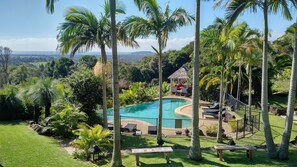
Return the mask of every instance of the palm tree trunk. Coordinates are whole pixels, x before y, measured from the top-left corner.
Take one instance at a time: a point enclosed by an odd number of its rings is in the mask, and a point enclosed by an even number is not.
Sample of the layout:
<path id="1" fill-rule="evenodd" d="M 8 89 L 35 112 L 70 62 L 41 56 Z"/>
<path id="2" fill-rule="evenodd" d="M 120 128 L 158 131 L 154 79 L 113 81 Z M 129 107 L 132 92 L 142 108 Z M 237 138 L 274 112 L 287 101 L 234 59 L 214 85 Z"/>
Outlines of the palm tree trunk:
<path id="1" fill-rule="evenodd" d="M 201 151 L 200 147 L 199 128 L 199 56 L 200 36 L 200 0 L 196 0 L 196 12 L 195 37 L 194 58 L 193 80 L 193 86 L 192 95 L 193 95 L 192 99 L 193 103 L 192 108 L 192 128 L 191 145 L 189 153 L 189 157 L 190 159 L 198 161 L 202 159 Z"/>
<path id="2" fill-rule="evenodd" d="M 101 50 L 102 66 L 102 85 L 103 101 L 102 107 L 103 111 L 103 127 L 106 128 L 108 127 L 107 122 L 108 124 L 107 115 L 107 93 L 106 88 L 107 90 L 106 81 L 106 68 L 107 58 L 105 49 L 105 45 L 101 45 Z"/>
<path id="3" fill-rule="evenodd" d="M 237 100 L 241 101 L 240 100 L 240 96 L 241 82 L 241 77 L 242 69 L 240 64 L 239 66 L 238 79 L 237 93 Z"/>
<path id="4" fill-rule="evenodd" d="M 290 85 L 290 87 L 288 99 L 288 103 L 286 120 L 284 132 L 282 138 L 282 142 L 280 146 L 278 151 L 279 153 L 279 157 L 281 160 L 285 160 L 288 159 L 289 140 L 290 140 L 292 127 L 293 122 L 294 110 L 294 104 L 296 95 L 297 77 L 297 21 L 296 19 L 295 34 L 295 43 L 293 56 L 292 65 Z"/>
<path id="5" fill-rule="evenodd" d="M 163 117 L 162 112 L 162 45 L 160 37 L 159 37 L 158 41 L 159 47 L 159 113 L 158 120 L 157 137 L 157 143 L 158 143 L 162 141 L 162 115 Z"/>
<path id="6" fill-rule="evenodd" d="M 45 106 L 45 117 L 49 117 L 50 115 L 50 113 L 51 103 L 47 103 Z"/>
<path id="7" fill-rule="evenodd" d="M 262 76 L 261 95 L 261 102 L 262 116 L 264 127 L 264 131 L 266 142 L 269 157 L 272 158 L 276 158 L 276 150 L 272 135 L 271 129 L 269 121 L 268 106 L 268 60 L 267 56 L 268 50 L 268 4 L 267 0 L 264 0 L 263 8 L 264 16 L 264 30 L 263 49 L 262 68 Z"/>
<path id="8" fill-rule="evenodd" d="M 252 96 L 252 92 L 251 94 L 252 88 L 252 71 L 251 64 L 249 64 L 249 80 L 248 78 L 249 82 L 249 90 L 248 105 L 248 121 L 250 124 L 251 120 L 251 110 Z"/>
<path id="9" fill-rule="evenodd" d="M 113 79 L 112 83 L 113 99 L 114 118 L 114 122 L 113 143 L 113 148 L 112 161 L 111 166 L 114 167 L 118 167 L 122 166 L 121 151 L 121 144 L 120 140 L 121 136 L 120 129 L 120 124 L 119 103 L 119 95 L 118 74 L 118 60 L 117 49 L 116 28 L 116 23 L 115 16 L 116 4 L 115 0 L 110 0 L 110 4 L 111 24 L 111 32 L 112 52 L 112 58 L 113 62 L 112 65 Z"/>
<path id="10" fill-rule="evenodd" d="M 222 133 L 222 115 L 223 99 L 224 93 L 223 91 L 224 87 L 223 83 L 224 84 L 223 80 L 224 76 L 223 78 L 224 68 L 224 57 L 222 61 L 221 59 L 221 68 L 220 85 L 220 94 L 219 107 L 218 124 L 217 143 L 221 143 L 223 142 Z"/>

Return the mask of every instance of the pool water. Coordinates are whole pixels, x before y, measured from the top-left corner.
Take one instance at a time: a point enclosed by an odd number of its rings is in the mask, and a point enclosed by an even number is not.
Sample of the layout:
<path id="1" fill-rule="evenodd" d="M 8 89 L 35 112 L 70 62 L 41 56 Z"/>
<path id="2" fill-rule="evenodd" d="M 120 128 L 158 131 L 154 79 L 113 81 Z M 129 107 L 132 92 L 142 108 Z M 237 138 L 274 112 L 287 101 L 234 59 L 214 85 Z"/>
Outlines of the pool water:
<path id="1" fill-rule="evenodd" d="M 120 108 L 120 112 L 121 118 L 122 120 L 126 119 L 143 121 L 153 125 L 157 125 L 157 121 L 159 110 L 159 100 L 154 100 L 156 101 L 142 103 L 140 104 L 132 105 Z M 181 119 L 182 125 L 183 128 L 191 125 L 191 119 L 185 116 L 181 115 L 175 113 L 175 109 L 182 106 L 186 105 L 190 103 L 189 101 L 183 99 L 171 98 L 164 98 L 162 103 L 163 105 L 163 127 L 172 128 L 176 127 L 175 126 L 175 120 L 177 119 Z M 113 120 L 113 109 L 108 109 L 108 120 Z"/>

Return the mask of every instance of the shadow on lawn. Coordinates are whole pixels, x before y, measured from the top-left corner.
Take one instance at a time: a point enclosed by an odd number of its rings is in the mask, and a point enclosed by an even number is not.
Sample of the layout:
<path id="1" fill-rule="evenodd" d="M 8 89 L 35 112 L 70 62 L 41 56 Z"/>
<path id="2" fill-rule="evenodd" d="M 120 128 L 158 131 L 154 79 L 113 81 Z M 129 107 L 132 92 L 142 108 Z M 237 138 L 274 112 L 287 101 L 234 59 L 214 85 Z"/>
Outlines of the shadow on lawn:
<path id="1" fill-rule="evenodd" d="M 170 160 L 170 162 L 171 163 L 167 164 L 164 162 L 165 163 L 151 164 L 147 164 L 140 161 L 140 165 L 142 166 L 157 167 L 169 166 L 172 167 L 184 167 L 184 166 L 181 162 L 177 162 Z"/>
<path id="2" fill-rule="evenodd" d="M 0 121 L 0 125 L 7 125 L 11 126 L 14 125 L 18 125 L 22 123 L 24 121 L 18 120 L 14 120 L 10 121 Z M 1 167 L 1 166 L 0 165 L 0 167 Z"/>
<path id="3" fill-rule="evenodd" d="M 147 139 L 143 137 L 139 136 L 126 135 L 122 135 L 122 149 L 129 149 L 134 148 L 147 147 L 154 146 L 152 145 L 156 143 L 151 143 L 150 140 Z"/>

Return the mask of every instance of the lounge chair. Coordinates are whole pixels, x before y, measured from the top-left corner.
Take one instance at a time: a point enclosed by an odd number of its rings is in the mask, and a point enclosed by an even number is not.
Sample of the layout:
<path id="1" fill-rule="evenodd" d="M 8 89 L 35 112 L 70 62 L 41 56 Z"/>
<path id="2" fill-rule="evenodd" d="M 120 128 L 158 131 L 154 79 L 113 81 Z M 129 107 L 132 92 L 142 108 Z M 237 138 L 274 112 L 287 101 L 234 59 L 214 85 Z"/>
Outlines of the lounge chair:
<path id="1" fill-rule="evenodd" d="M 148 126 L 148 134 L 155 134 L 156 136 L 157 132 L 157 126 Z"/>
<path id="2" fill-rule="evenodd" d="M 124 127 L 125 131 L 132 132 L 136 131 L 137 129 L 137 124 L 131 124 L 129 123 Z"/>
<path id="3" fill-rule="evenodd" d="M 174 86 L 171 87 L 171 92 L 172 94 L 176 94 L 177 92 L 177 88 Z"/>
<path id="4" fill-rule="evenodd" d="M 187 88 L 183 87 L 182 90 L 181 94 L 187 96 L 188 96 L 188 93 Z"/>
<path id="5" fill-rule="evenodd" d="M 219 110 L 211 109 L 210 110 L 202 112 L 202 116 L 209 115 L 209 116 L 213 116 L 214 118 L 218 118 L 219 114 Z M 226 109 L 223 109 L 222 112 L 222 116 L 225 117 L 226 113 Z"/>
<path id="6" fill-rule="evenodd" d="M 108 123 L 108 128 L 109 130 L 113 130 L 114 126 L 112 123 Z"/>

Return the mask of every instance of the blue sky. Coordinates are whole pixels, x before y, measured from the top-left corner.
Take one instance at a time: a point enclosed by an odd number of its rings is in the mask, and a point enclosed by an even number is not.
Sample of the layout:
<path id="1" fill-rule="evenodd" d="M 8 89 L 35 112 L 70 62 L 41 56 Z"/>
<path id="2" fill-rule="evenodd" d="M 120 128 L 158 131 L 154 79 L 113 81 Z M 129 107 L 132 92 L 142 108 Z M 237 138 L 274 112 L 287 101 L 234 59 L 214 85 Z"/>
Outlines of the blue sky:
<path id="1" fill-rule="evenodd" d="M 59 0 L 56 4 L 55 13 L 52 15 L 48 14 L 45 9 L 45 0 L 0 0 L 0 20 L 1 24 L 0 29 L 0 46 L 5 46 L 9 47 L 14 51 L 55 51 L 57 44 L 56 38 L 58 25 L 63 21 L 63 15 L 66 9 L 69 7 L 79 6 L 84 7 L 94 12 L 98 16 L 102 9 L 104 0 Z M 176 33 L 170 35 L 166 49 L 179 49 L 194 39 L 194 25 L 179 29 Z M 222 9 L 213 10 L 214 1 L 210 1 L 201 3 L 201 27 L 202 29 L 213 23 L 215 17 L 224 17 L 225 11 Z M 293 23 L 293 21 L 287 21 L 283 19 L 281 15 L 271 15 L 269 18 L 269 27 L 271 35 L 270 39 L 274 39 L 282 35 L 287 27 Z M 173 9 L 180 7 L 184 8 L 192 14 L 195 14 L 195 0 L 157 0 L 163 9 L 168 2 L 170 4 L 170 8 Z M 246 21 L 252 28 L 256 28 L 262 31 L 263 17 L 261 12 L 256 13 L 258 14 L 247 13 L 240 17 L 238 21 Z M 156 41 L 152 36 L 148 39 L 137 39 L 141 47 L 136 50 L 130 48 L 119 46 L 119 51 L 121 52 L 145 50 L 152 50 L 151 45 L 156 46 Z M 120 21 L 129 16 L 134 15 L 143 16 L 136 8 L 132 0 L 120 0 L 126 5 L 126 15 L 118 15 L 116 20 Z M 93 51 L 99 51 L 95 47 Z"/>

